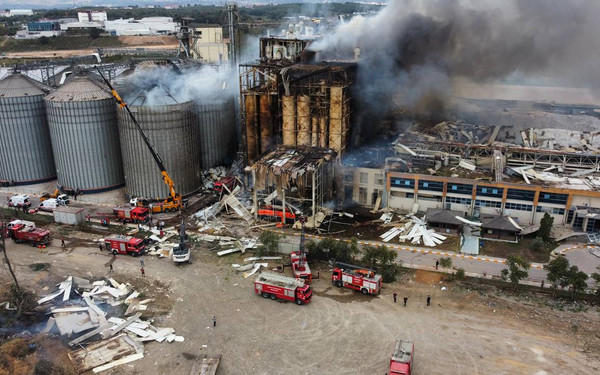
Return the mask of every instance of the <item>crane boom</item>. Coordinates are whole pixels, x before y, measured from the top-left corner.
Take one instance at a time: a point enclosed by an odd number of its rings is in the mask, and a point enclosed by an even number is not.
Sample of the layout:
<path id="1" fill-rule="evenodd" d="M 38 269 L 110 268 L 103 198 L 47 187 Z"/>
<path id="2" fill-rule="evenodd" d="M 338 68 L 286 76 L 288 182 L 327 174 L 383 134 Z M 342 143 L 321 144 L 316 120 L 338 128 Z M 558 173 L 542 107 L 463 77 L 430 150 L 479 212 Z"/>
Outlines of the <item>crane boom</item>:
<path id="1" fill-rule="evenodd" d="M 125 108 L 133 123 L 134 123 L 144 142 L 150 151 L 161 172 L 164 183 L 168 185 L 170 196 L 174 201 L 181 199 L 179 195 L 176 191 L 174 182 L 167 172 L 161 157 L 156 151 L 127 104 L 119 95 L 109 81 L 105 78 L 100 69 L 96 68 L 99 74 L 105 83 L 109 88 L 120 108 Z"/>

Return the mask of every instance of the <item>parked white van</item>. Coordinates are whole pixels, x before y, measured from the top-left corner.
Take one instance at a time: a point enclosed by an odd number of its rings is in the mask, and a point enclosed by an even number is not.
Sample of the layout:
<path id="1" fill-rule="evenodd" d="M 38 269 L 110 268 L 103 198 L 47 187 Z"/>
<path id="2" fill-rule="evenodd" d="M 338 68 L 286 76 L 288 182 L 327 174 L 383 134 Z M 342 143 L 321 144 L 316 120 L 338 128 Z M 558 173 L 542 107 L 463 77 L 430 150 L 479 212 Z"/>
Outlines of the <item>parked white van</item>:
<path id="1" fill-rule="evenodd" d="M 7 199 L 7 203 L 9 207 L 30 207 L 31 205 L 31 201 L 29 196 L 25 195 L 14 195 L 16 196 L 8 197 Z"/>

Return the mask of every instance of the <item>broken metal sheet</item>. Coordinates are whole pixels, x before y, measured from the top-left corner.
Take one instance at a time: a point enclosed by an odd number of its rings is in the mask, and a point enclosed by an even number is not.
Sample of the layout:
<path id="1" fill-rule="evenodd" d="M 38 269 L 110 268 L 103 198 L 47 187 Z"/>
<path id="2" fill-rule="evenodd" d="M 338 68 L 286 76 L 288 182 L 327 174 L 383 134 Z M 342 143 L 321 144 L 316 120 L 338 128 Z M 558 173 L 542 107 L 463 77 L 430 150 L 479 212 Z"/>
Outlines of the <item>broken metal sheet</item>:
<path id="1" fill-rule="evenodd" d="M 243 266 L 238 267 L 236 270 L 236 272 L 242 272 L 250 270 L 254 268 L 255 266 L 254 262 Z"/>
<path id="2" fill-rule="evenodd" d="M 96 373 L 104 371 L 120 365 L 129 363 L 143 358 L 144 357 L 143 353 L 137 353 L 127 356 L 123 357 L 117 360 L 101 366 L 93 368 L 93 372 Z"/>
<path id="3" fill-rule="evenodd" d="M 466 224 L 480 227 L 483 224 L 481 223 L 471 221 L 459 216 L 455 216 L 456 219 Z"/>
<path id="4" fill-rule="evenodd" d="M 224 250 L 217 252 L 218 257 L 219 256 L 222 256 L 230 254 L 241 251 L 241 249 L 237 248 L 234 248 L 230 249 Z"/>
<path id="5" fill-rule="evenodd" d="M 471 163 L 471 162 L 464 159 L 463 159 L 459 162 L 458 166 L 471 171 L 475 171 L 476 169 L 476 168 L 475 164 Z"/>
<path id="6" fill-rule="evenodd" d="M 73 340 L 69 342 L 69 346 L 73 346 L 90 338 L 96 335 L 97 334 L 99 334 L 105 330 L 110 328 L 111 326 L 107 324 L 108 325 L 102 325 L 92 331 L 89 332 L 81 336 L 80 336 Z"/>
<path id="7" fill-rule="evenodd" d="M 248 272 L 244 272 L 243 275 L 244 278 L 247 278 L 255 274 L 260 268 L 261 267 L 268 267 L 268 263 L 256 263 L 251 271 Z"/>
<path id="8" fill-rule="evenodd" d="M 249 257 L 244 259 L 244 262 L 249 262 L 261 260 L 280 260 L 284 259 L 280 256 L 264 256 L 262 257 Z"/>
<path id="9" fill-rule="evenodd" d="M 50 313 L 64 313 L 83 312 L 87 312 L 89 307 L 85 307 L 77 306 L 75 307 L 71 307 L 55 308 L 51 309 Z"/>
<path id="10" fill-rule="evenodd" d="M 219 355 L 209 356 L 202 359 L 198 359 L 194 364 L 190 373 L 190 375 L 215 375 L 217 371 L 220 362 L 221 356 L 219 353 Z"/>
<path id="11" fill-rule="evenodd" d="M 517 224 L 513 218 L 509 216 L 506 216 L 506 217 L 511 224 L 521 231 L 523 230 L 523 228 Z"/>
<path id="12" fill-rule="evenodd" d="M 64 336 L 67 335 L 69 336 L 74 333 L 78 333 L 84 331 L 92 329 L 98 326 L 92 323 L 88 314 L 86 313 L 59 313 L 54 315 L 55 322 L 60 334 Z"/>
<path id="13" fill-rule="evenodd" d="M 379 219 L 383 221 L 386 224 L 390 223 L 393 218 L 394 214 L 392 213 L 383 213 Z"/>
<path id="14" fill-rule="evenodd" d="M 127 319 L 125 322 L 113 327 L 102 332 L 101 331 L 101 336 L 106 339 L 113 336 L 135 321 L 141 317 L 141 313 L 136 313 L 135 315 Z"/>
<path id="15" fill-rule="evenodd" d="M 82 373 L 90 370 L 93 368 L 118 359 L 122 357 L 142 351 L 143 347 L 127 336 L 127 335 L 123 334 L 110 339 L 97 342 L 83 348 L 69 352 L 68 355 L 74 366 L 77 372 Z"/>
<path id="16" fill-rule="evenodd" d="M 54 317 L 50 317 L 47 322 L 46 326 L 45 327 L 42 331 L 42 333 L 47 333 L 54 327 L 55 323 L 55 319 Z"/>

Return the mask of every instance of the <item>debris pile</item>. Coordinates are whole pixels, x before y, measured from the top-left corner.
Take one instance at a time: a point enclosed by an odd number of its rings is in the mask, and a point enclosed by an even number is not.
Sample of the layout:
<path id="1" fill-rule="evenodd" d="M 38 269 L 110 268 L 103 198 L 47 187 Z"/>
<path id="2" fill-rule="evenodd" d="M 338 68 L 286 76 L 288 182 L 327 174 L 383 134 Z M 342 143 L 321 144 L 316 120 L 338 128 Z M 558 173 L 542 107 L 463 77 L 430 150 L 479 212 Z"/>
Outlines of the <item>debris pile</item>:
<path id="1" fill-rule="evenodd" d="M 437 233 L 432 229 L 427 229 L 427 225 L 424 219 L 420 219 L 412 215 L 408 216 L 409 220 L 403 224 L 393 224 L 394 226 L 381 235 L 379 236 L 383 242 L 388 242 L 399 236 L 399 240 L 402 242 L 410 240 L 412 244 L 421 244 L 421 240 L 425 246 L 434 247 L 442 243 L 447 237 Z M 386 213 L 380 219 L 387 224 L 391 222 L 393 215 L 394 214 Z"/>
<path id="2" fill-rule="evenodd" d="M 132 289 L 131 285 L 119 283 L 112 278 L 91 282 L 85 279 L 70 276 L 56 286 L 59 290 L 37 301 L 40 305 L 56 300 L 56 306 L 49 306 L 50 317 L 43 332 L 48 334 L 55 325 L 60 335 L 72 338 L 68 345 L 81 347 L 84 342 L 94 338 L 102 339 L 86 346 L 70 352 L 69 357 L 79 373 L 91 370 L 95 373 L 139 359 L 143 358 L 143 343 L 150 341 L 183 342 L 185 337 L 175 335 L 173 328 L 160 328 L 152 325 L 152 320 L 141 320 L 143 312 L 154 299 L 140 299 L 140 293 Z M 108 315 L 108 311 L 114 311 L 111 307 L 122 305 L 128 305 L 122 317 Z M 76 298 L 70 297 L 77 294 Z"/>
<path id="3" fill-rule="evenodd" d="M 203 187 L 206 191 L 212 189 L 215 182 L 226 176 L 227 172 L 226 168 L 222 166 L 218 166 L 220 167 L 211 168 L 207 170 L 203 170 L 201 173 L 203 183 Z"/>

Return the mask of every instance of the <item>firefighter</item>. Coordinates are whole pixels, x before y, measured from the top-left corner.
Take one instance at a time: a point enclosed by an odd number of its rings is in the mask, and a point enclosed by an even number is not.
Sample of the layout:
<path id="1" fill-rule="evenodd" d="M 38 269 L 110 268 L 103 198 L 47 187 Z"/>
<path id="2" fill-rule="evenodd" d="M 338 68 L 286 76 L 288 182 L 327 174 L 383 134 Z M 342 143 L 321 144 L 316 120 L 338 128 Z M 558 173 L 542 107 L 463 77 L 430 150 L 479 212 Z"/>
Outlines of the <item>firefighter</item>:
<path id="1" fill-rule="evenodd" d="M 397 294 L 394 290 L 393 295 L 393 300 L 395 304 L 397 300 Z"/>

